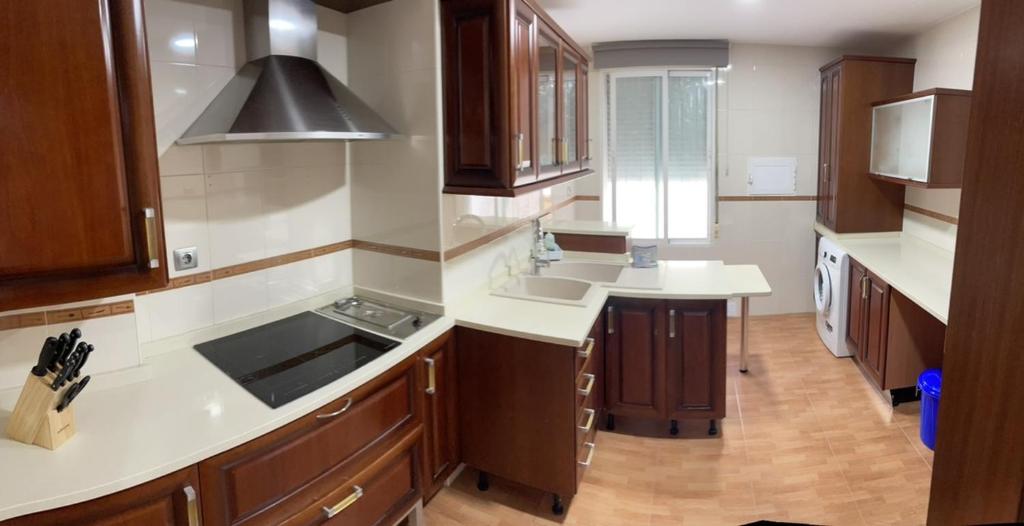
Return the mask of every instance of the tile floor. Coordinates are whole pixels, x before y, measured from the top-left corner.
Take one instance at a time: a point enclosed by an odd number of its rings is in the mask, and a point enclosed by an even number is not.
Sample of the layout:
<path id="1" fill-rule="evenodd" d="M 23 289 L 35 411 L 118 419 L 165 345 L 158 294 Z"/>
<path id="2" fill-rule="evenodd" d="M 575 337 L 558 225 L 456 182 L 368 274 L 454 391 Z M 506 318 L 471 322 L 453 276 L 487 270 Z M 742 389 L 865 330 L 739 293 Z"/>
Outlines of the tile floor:
<path id="1" fill-rule="evenodd" d="M 617 418 L 617 432 L 598 432 L 595 460 L 563 517 L 551 516 L 549 495 L 493 477 L 490 492 L 475 490 L 476 472 L 467 468 L 451 487 L 443 489 L 425 509 L 429 525 L 523 525 L 528 524 L 619 525 L 740 524 L 761 519 L 822 524 L 924 524 L 933 455 L 918 439 L 919 403 L 903 404 L 893 411 L 861 375 L 854 361 L 832 357 L 817 338 L 812 314 L 752 318 L 750 373 L 738 374 L 738 322 L 730 319 L 727 411 L 719 438 L 706 437 L 706 421 L 682 426 L 680 438 L 669 438 L 667 424 L 654 425 Z"/>

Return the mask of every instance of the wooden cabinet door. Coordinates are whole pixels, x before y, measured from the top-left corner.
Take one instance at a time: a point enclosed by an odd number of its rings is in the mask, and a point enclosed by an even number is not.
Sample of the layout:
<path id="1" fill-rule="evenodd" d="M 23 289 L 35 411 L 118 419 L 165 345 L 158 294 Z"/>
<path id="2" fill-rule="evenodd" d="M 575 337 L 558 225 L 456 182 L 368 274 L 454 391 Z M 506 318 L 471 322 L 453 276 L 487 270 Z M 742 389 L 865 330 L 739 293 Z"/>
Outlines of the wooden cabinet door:
<path id="1" fill-rule="evenodd" d="M 878 277 L 869 272 L 866 289 L 867 297 L 865 301 L 864 338 L 861 350 L 862 364 L 879 386 L 883 385 L 887 339 L 889 303 L 889 286 Z"/>
<path id="2" fill-rule="evenodd" d="M 818 196 L 817 207 L 817 220 L 821 223 L 827 225 L 829 214 L 828 209 L 830 202 L 829 172 L 830 168 L 831 135 L 833 131 L 831 124 L 832 113 L 831 108 L 831 74 L 827 72 L 821 75 L 820 92 L 819 146 Z"/>
<path id="3" fill-rule="evenodd" d="M 850 272 L 848 288 L 849 301 L 848 306 L 848 318 L 846 339 L 849 350 L 859 359 L 864 337 L 865 301 L 867 297 L 866 288 L 866 283 L 867 278 L 866 269 L 856 261 L 850 259 Z"/>
<path id="4" fill-rule="evenodd" d="M 554 32 L 543 23 L 539 23 L 537 34 L 537 57 L 538 71 L 535 88 L 536 92 L 537 146 L 539 178 L 544 179 L 561 174 L 560 159 L 561 104 L 560 81 L 561 46 L 560 40 Z"/>
<path id="5" fill-rule="evenodd" d="M 536 132 L 537 76 L 537 18 L 533 10 L 520 0 L 515 0 L 510 32 L 511 98 L 511 129 L 514 184 L 519 185 L 536 182 L 538 175 L 538 165 L 535 161 L 537 150 L 535 136 Z"/>
<path id="6" fill-rule="evenodd" d="M 198 470 L 194 465 L 149 482 L 114 494 L 77 504 L 12 519 L 3 523 L 10 526 L 33 525 L 101 525 L 136 526 L 194 526 L 200 524 L 199 479 Z"/>
<path id="7" fill-rule="evenodd" d="M 425 425 L 424 456 L 424 500 L 429 501 L 443 486 L 446 479 L 459 462 L 458 453 L 458 442 L 456 386 L 455 341 L 452 333 L 448 333 L 436 340 L 421 351 L 423 387 L 425 402 L 424 421 Z"/>
<path id="8" fill-rule="evenodd" d="M 579 84 L 582 58 L 568 47 L 563 45 L 561 54 L 560 81 L 561 112 L 560 116 L 561 128 L 559 159 L 562 173 L 576 172 L 582 169 L 582 160 L 580 145 L 580 112 L 585 111 L 581 105 Z"/>
<path id="9" fill-rule="evenodd" d="M 671 418 L 721 418 L 725 416 L 726 319 L 725 310 L 725 301 L 684 301 L 667 303 L 666 360 L 668 411 Z"/>
<path id="10" fill-rule="evenodd" d="M 590 147 L 589 124 L 589 76 L 588 65 L 585 61 L 580 64 L 577 86 L 579 101 L 578 118 L 579 148 L 581 159 L 581 168 L 585 169 L 589 167 L 591 158 Z"/>
<path id="11" fill-rule="evenodd" d="M 167 283 L 164 252 L 154 122 L 141 0 L 97 0 L 89 1 L 37 0 L 5 3 L 0 21 L 0 46 L 10 59 L 0 61 L 0 144 L 0 248 L 0 311 L 108 296 L 161 287 Z"/>
<path id="12" fill-rule="evenodd" d="M 664 304 L 660 301 L 616 299 L 610 301 L 606 309 L 605 361 L 606 367 L 606 409 L 611 414 L 617 414 L 656 418 L 663 416 L 665 403 L 665 373 Z"/>
<path id="13" fill-rule="evenodd" d="M 840 154 L 839 137 L 842 129 L 841 114 L 841 104 L 842 66 L 832 69 L 829 83 L 831 92 L 829 98 L 830 110 L 830 132 L 829 137 L 830 141 L 829 152 L 829 169 L 828 202 L 826 224 L 835 231 L 837 224 L 837 216 L 839 203 L 840 175 Z"/>

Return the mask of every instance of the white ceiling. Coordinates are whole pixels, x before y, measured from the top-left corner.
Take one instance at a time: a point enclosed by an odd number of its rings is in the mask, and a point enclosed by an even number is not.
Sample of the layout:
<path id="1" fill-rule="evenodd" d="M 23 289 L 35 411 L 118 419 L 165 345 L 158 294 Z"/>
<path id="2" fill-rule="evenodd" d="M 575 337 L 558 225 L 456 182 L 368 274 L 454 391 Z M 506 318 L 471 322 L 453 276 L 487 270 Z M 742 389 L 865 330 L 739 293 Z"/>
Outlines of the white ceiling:
<path id="1" fill-rule="evenodd" d="M 564 29 L 585 47 L 595 42 L 626 40 L 665 39 L 727 39 L 733 42 L 836 47 L 852 49 L 882 49 L 979 4 L 981 0 L 539 0 L 539 2 Z"/>

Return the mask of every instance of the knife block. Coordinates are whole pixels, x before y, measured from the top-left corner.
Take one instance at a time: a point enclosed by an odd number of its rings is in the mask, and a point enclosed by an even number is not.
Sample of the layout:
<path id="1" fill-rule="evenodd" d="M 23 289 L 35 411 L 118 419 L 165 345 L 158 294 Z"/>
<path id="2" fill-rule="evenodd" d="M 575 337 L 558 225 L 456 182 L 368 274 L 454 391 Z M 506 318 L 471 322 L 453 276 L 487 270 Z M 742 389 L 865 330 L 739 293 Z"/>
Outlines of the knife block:
<path id="1" fill-rule="evenodd" d="M 49 387 L 55 376 L 51 373 L 41 377 L 29 374 L 18 399 L 5 431 L 11 439 L 28 444 L 33 444 L 52 450 L 57 448 L 73 436 L 75 432 L 75 422 L 73 408 L 69 407 L 59 414 L 55 408 L 63 397 L 65 389 L 54 391 Z"/>

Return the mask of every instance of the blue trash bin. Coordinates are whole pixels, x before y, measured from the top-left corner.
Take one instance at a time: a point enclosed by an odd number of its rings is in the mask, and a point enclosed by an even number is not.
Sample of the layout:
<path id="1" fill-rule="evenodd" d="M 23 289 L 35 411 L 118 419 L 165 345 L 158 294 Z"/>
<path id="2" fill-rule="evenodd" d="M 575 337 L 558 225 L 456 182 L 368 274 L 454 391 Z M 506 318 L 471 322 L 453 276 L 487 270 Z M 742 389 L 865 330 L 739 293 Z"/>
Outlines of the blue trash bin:
<path id="1" fill-rule="evenodd" d="M 923 443 L 930 449 L 934 450 L 942 379 L 941 369 L 930 369 L 923 372 L 919 377 L 917 387 L 921 393 L 921 408 L 920 437 Z"/>

